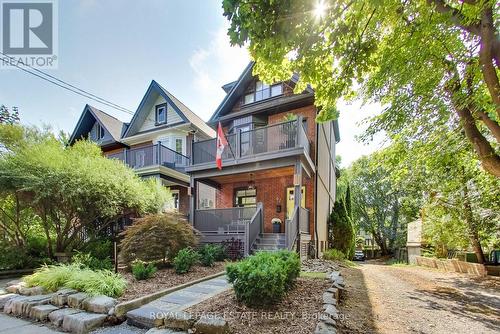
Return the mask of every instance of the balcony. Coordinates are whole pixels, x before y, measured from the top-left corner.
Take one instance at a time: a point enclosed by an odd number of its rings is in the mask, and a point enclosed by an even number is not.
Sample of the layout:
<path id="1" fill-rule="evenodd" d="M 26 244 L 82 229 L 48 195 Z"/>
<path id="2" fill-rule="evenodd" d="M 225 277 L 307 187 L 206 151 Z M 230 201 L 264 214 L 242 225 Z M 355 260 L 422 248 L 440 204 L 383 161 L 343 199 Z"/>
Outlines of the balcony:
<path id="1" fill-rule="evenodd" d="M 160 166 L 172 169 L 181 173 L 186 173 L 186 169 L 190 163 L 190 159 L 183 155 L 161 144 L 155 144 L 138 148 L 128 149 L 124 149 L 123 151 L 116 153 L 107 155 L 108 158 L 120 160 L 133 169 L 142 169 L 150 167 L 156 167 Z"/>
<path id="2" fill-rule="evenodd" d="M 226 136 L 229 146 L 225 148 L 222 157 L 225 166 L 272 159 L 288 156 L 297 155 L 302 155 L 312 162 L 309 156 L 310 152 L 310 144 L 301 117 L 296 120 L 274 124 L 248 131 L 240 131 Z M 194 142 L 192 151 L 193 153 L 192 162 L 187 171 L 194 171 L 215 168 L 216 154 L 216 139 L 209 139 L 209 140 Z"/>

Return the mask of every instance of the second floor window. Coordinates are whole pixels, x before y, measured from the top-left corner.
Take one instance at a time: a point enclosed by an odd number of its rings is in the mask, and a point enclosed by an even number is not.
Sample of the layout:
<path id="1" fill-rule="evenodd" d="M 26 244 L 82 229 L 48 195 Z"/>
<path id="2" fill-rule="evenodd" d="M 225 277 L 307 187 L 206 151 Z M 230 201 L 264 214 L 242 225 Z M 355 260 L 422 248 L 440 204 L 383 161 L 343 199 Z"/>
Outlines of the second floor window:
<path id="1" fill-rule="evenodd" d="M 158 124 L 162 124 L 166 123 L 167 119 L 167 115 L 166 105 L 158 105 L 160 106 L 156 106 L 156 123 Z"/>
<path id="2" fill-rule="evenodd" d="M 256 81 L 255 88 L 254 92 L 245 94 L 243 104 L 247 104 L 267 99 L 271 97 L 274 97 L 282 94 L 283 89 L 281 83 L 270 85 L 266 84 L 261 81 Z"/>

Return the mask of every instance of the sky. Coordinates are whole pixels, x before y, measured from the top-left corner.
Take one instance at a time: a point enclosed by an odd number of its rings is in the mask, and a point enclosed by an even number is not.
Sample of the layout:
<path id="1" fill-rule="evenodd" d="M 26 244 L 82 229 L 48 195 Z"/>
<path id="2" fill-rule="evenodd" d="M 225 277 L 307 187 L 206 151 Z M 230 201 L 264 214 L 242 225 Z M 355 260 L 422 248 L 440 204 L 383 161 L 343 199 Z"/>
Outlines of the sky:
<path id="1" fill-rule="evenodd" d="M 208 120 L 225 95 L 220 86 L 237 79 L 249 61 L 247 49 L 230 46 L 226 33 L 228 24 L 222 13 L 221 1 L 178 1 L 156 0 L 139 1 L 129 0 L 114 1 L 92 0 L 58 0 L 58 40 L 59 49 L 57 69 L 43 70 L 54 76 L 135 112 L 150 82 L 154 79 L 173 94 L 204 120 Z M 19 107 L 21 123 L 32 125 L 50 124 L 55 131 L 72 132 L 86 103 L 90 104 L 124 121 L 129 121 L 132 116 L 70 92 L 14 68 L 8 69 L 0 68 L 0 104 Z M 377 143 L 365 145 L 355 141 L 364 128 L 360 123 L 365 117 L 375 114 L 380 109 L 375 104 L 361 108 L 360 102 L 352 105 L 340 104 L 341 115 L 339 121 L 341 140 L 337 147 L 337 153 L 342 156 L 342 165 L 346 166 L 363 154 L 368 154 L 381 146 Z"/>

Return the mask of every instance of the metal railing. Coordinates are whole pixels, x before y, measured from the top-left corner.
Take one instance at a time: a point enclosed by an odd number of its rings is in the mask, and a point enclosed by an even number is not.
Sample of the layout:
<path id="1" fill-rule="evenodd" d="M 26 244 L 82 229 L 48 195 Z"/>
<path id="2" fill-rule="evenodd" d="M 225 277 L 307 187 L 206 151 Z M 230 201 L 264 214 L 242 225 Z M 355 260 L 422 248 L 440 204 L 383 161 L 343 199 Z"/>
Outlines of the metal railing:
<path id="1" fill-rule="evenodd" d="M 303 146 L 308 155 L 311 147 L 303 125 L 298 125 L 302 123 L 302 116 L 296 120 L 290 121 L 270 125 L 252 130 L 226 135 L 229 147 L 225 148 L 222 159 L 227 160 L 289 149 Z M 210 139 L 208 140 L 194 142 L 192 151 L 193 155 L 192 164 L 194 165 L 215 162 L 216 158 L 216 139 Z"/>
<path id="2" fill-rule="evenodd" d="M 296 239 L 298 234 L 298 222 L 299 216 L 298 211 L 298 207 L 295 207 L 291 219 L 285 221 L 286 225 L 285 226 L 285 234 L 286 246 L 288 250 L 292 250 L 295 244 Z"/>
<path id="3" fill-rule="evenodd" d="M 190 166 L 190 159 L 183 155 L 161 144 L 154 144 L 141 147 L 129 149 L 124 149 L 123 151 L 107 155 L 108 158 L 122 161 L 130 167 L 135 169 L 152 166 L 159 165 L 173 169 L 184 173 L 186 167 Z"/>
<path id="4" fill-rule="evenodd" d="M 246 235 L 245 250 L 245 256 L 249 255 L 256 240 L 258 236 L 261 231 L 263 220 L 263 215 L 262 204 L 258 202 L 257 206 L 257 210 L 253 216 L 249 224 L 246 224 L 245 237 Z"/>
<path id="5" fill-rule="evenodd" d="M 194 228 L 203 234 L 202 242 L 207 243 L 220 243 L 230 239 L 241 240 L 244 244 L 244 255 L 248 255 L 254 242 L 261 230 L 262 220 L 262 206 L 260 203 L 255 207 L 241 207 L 229 208 L 207 209 L 201 209 L 195 210 L 194 224 Z"/>
<path id="6" fill-rule="evenodd" d="M 310 212 L 309 210 L 302 207 L 300 207 L 299 210 L 299 232 L 301 233 L 305 233 L 309 234 L 310 232 L 309 218 Z"/>

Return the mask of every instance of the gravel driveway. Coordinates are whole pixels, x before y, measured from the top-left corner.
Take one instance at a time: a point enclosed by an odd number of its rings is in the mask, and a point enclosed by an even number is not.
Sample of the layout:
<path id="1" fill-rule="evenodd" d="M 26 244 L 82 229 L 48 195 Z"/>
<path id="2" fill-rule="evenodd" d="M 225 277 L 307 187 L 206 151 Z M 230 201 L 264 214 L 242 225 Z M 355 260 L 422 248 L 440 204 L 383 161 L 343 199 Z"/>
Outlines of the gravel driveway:
<path id="1" fill-rule="evenodd" d="M 347 289 L 346 298 L 341 303 L 340 333 L 466 333 L 499 333 L 500 325 L 500 280 L 490 279 L 480 279 L 469 276 L 443 272 L 414 266 L 390 266 L 377 262 L 368 262 L 354 268 L 345 268 L 341 270 L 346 279 Z"/>

